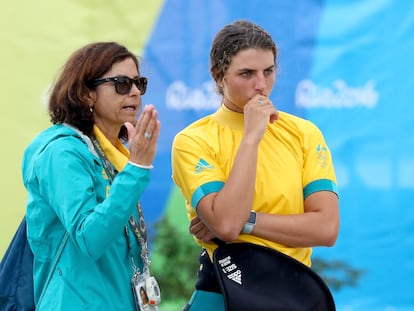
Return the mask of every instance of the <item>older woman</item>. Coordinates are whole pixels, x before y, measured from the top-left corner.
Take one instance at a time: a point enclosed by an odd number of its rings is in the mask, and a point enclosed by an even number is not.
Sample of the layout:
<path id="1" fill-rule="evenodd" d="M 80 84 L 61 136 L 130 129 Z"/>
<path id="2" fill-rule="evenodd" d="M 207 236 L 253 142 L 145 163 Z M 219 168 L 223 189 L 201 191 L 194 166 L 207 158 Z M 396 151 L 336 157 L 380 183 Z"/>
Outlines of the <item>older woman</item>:
<path id="1" fill-rule="evenodd" d="M 49 104 L 49 112 L 53 125 L 38 135 L 25 150 L 22 169 L 24 184 L 28 192 L 27 215 L 28 240 L 34 255 L 34 281 L 36 310 L 136 310 L 130 279 L 141 281 L 149 277 L 149 272 L 146 254 L 145 227 L 139 200 L 150 180 L 150 172 L 156 151 L 160 125 L 156 109 L 151 105 L 141 109 L 141 97 L 146 91 L 147 79 L 141 76 L 137 57 L 123 46 L 113 42 L 100 42 L 87 45 L 73 53 L 66 63 L 52 89 Z M 129 150 L 124 146 L 127 142 Z"/>

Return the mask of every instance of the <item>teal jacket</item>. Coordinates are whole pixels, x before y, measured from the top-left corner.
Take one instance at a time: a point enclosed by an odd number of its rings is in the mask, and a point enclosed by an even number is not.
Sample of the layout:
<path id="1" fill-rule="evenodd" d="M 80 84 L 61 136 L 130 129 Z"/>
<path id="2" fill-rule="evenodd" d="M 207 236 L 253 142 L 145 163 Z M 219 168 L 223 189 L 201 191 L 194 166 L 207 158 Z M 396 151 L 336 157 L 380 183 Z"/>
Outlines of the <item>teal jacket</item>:
<path id="1" fill-rule="evenodd" d="M 104 167 L 89 138 L 70 127 L 63 125 L 55 125 L 40 133 L 30 144 L 24 154 L 22 168 L 23 180 L 28 192 L 27 208 L 26 212 L 29 243 L 34 254 L 34 280 L 35 302 L 37 302 L 63 236 L 68 231 L 69 238 L 58 263 L 41 304 L 37 306 L 37 311 L 48 310 L 85 310 L 90 311 L 115 310 L 130 311 L 135 310 L 130 282 L 133 272 L 130 254 L 134 254 L 135 265 L 142 270 L 142 261 L 140 257 L 140 248 L 131 230 L 127 236 L 124 229 L 131 214 L 138 218 L 136 206 L 149 181 L 150 171 L 128 163 L 116 176 L 108 193 L 110 181 L 104 172 Z M 128 248 L 127 238 L 131 242 Z"/>

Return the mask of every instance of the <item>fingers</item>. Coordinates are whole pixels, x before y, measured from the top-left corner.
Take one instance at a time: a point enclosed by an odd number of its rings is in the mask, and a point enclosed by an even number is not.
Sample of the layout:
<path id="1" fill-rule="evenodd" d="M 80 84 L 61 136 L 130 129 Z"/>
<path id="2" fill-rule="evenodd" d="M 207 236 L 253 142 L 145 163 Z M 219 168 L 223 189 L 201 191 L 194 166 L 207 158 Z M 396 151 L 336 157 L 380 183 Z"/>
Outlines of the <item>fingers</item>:
<path id="1" fill-rule="evenodd" d="M 216 236 L 209 229 L 201 220 L 198 216 L 191 220 L 189 228 L 190 233 L 196 237 L 198 239 L 204 242 L 209 242 Z"/>
<path id="2" fill-rule="evenodd" d="M 274 123 L 278 118 L 279 115 L 277 110 L 275 108 L 275 112 L 270 115 L 269 120 L 270 123 Z"/>
<path id="3" fill-rule="evenodd" d="M 198 216 L 194 217 L 192 220 L 191 218 L 190 225 L 190 226 L 194 225 L 201 221 L 199 217 Z"/>
<path id="4" fill-rule="evenodd" d="M 129 139 L 137 135 L 146 139 L 146 140 L 150 140 L 153 138 L 158 139 L 159 132 L 160 128 L 160 123 L 158 119 L 158 113 L 153 105 L 147 105 L 142 112 L 135 125 L 135 127 L 129 123 L 125 123 L 126 129 L 127 127 L 128 135 Z"/>
<path id="5" fill-rule="evenodd" d="M 147 139 L 151 139 L 153 135 L 154 130 L 156 129 L 156 125 L 158 114 L 158 113 L 153 105 L 148 105 L 146 106 L 145 106 L 135 126 L 137 135 L 141 135 L 145 138 Z"/>
<path id="6" fill-rule="evenodd" d="M 125 123 L 128 133 L 128 140 L 130 155 L 130 161 L 142 165 L 152 165 L 155 156 L 160 129 L 160 122 L 158 119 L 158 113 L 153 105 L 146 105 L 144 108 L 134 127 L 131 123 Z"/>
<path id="7" fill-rule="evenodd" d="M 147 127 L 145 132 L 144 133 L 144 138 L 149 139 L 149 140 L 152 139 L 158 140 L 159 135 L 160 131 L 160 122 L 158 119 L 158 114 L 156 111 L 154 115 L 153 113 L 153 118 Z"/>
<path id="8" fill-rule="evenodd" d="M 135 132 L 135 128 L 133 124 L 129 122 L 127 122 L 124 124 L 126 128 L 128 133 L 128 137 L 132 137 L 133 136 Z"/>
<path id="9" fill-rule="evenodd" d="M 260 99 L 255 102 L 260 106 L 264 106 L 265 105 L 265 101 L 264 101 Z"/>
<path id="10" fill-rule="evenodd" d="M 261 111 L 265 112 L 268 116 L 270 124 L 271 123 L 275 122 L 278 118 L 278 112 L 276 108 L 274 106 L 271 100 L 266 96 L 258 94 L 254 96 L 249 100 L 248 104 L 250 109 Z"/>
<path id="11" fill-rule="evenodd" d="M 190 223 L 189 230 L 191 234 L 195 235 L 203 228 L 204 224 L 203 224 L 198 216 L 194 217 L 196 218 L 191 219 Z"/>

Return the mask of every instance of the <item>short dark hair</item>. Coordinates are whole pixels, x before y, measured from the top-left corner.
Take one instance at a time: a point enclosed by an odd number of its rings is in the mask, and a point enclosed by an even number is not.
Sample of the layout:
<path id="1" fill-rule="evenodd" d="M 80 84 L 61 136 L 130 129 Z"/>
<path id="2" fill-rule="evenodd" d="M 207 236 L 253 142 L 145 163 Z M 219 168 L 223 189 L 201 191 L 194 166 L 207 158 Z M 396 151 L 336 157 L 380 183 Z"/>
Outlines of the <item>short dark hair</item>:
<path id="1" fill-rule="evenodd" d="M 52 124 L 62 123 L 66 123 L 75 127 L 87 135 L 92 135 L 94 121 L 93 114 L 90 110 L 91 104 L 87 94 L 96 87 L 90 82 L 95 79 L 99 78 L 111 69 L 112 65 L 129 58 L 134 60 L 139 74 L 139 65 L 137 57 L 124 46 L 114 42 L 96 42 L 87 45 L 74 52 L 66 62 L 62 69 L 60 74 L 52 88 L 49 100 L 49 113 Z M 123 127 L 118 137 L 126 137 L 126 129 Z"/>
<path id="2" fill-rule="evenodd" d="M 212 47 L 210 51 L 210 72 L 216 83 L 222 80 L 226 73 L 234 55 L 236 55 L 239 51 L 251 48 L 263 49 L 272 51 L 276 65 L 277 47 L 271 36 L 262 28 L 256 24 L 246 20 L 237 20 L 223 27 L 216 35 L 213 41 Z M 221 95 L 222 93 L 222 89 L 218 84 L 218 90 Z"/>

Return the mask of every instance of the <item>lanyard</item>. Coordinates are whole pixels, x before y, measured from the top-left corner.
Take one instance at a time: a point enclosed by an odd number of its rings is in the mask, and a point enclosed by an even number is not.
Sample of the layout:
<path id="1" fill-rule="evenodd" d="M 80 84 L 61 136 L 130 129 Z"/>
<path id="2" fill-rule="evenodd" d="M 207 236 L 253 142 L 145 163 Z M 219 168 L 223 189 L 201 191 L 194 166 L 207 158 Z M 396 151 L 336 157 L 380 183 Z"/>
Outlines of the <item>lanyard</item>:
<path id="1" fill-rule="evenodd" d="M 138 243 L 141 247 L 141 258 L 143 259 L 144 267 L 144 272 L 149 270 L 150 262 L 149 258 L 150 252 L 147 246 L 147 232 L 142 210 L 140 203 L 138 201 L 137 208 L 139 219 L 138 225 L 133 215 L 130 216 L 129 220 L 129 224 L 131 227 L 135 237 Z M 106 156 L 99 142 L 94 135 L 90 137 L 90 138 L 95 148 L 95 150 L 103 162 L 104 168 L 109 178 L 110 178 L 111 184 L 117 173 L 117 171 L 113 167 L 111 163 Z M 132 248 L 130 243 L 128 226 L 126 224 L 124 228 L 125 231 L 128 248 L 131 254 Z M 131 256 L 132 266 L 135 274 L 139 272 L 134 262 L 132 254 Z"/>

